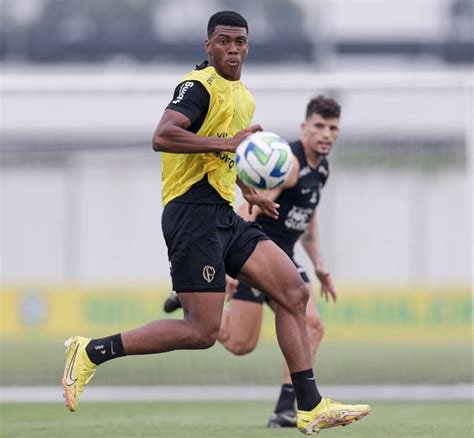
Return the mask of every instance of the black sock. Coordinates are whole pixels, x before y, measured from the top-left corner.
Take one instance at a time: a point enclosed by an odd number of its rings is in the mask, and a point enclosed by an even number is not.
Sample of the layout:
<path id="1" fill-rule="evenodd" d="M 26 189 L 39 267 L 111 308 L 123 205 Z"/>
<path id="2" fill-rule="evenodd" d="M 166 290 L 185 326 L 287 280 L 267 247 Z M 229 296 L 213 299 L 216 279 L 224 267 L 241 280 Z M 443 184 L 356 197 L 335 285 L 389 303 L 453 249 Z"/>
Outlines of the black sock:
<path id="1" fill-rule="evenodd" d="M 90 359 L 94 364 L 99 365 L 109 360 L 124 356 L 126 355 L 123 346 L 121 338 L 121 334 L 118 334 L 107 337 L 98 339 L 92 339 L 86 347 L 86 352 Z"/>
<path id="2" fill-rule="evenodd" d="M 317 388 L 312 368 L 311 369 L 297 372 L 290 374 L 295 392 L 298 408 L 299 410 L 310 411 L 322 400 L 322 398 Z"/>
<path id="3" fill-rule="evenodd" d="M 292 384 L 282 384 L 280 395 L 274 412 L 279 413 L 288 410 L 295 410 L 295 392 Z"/>

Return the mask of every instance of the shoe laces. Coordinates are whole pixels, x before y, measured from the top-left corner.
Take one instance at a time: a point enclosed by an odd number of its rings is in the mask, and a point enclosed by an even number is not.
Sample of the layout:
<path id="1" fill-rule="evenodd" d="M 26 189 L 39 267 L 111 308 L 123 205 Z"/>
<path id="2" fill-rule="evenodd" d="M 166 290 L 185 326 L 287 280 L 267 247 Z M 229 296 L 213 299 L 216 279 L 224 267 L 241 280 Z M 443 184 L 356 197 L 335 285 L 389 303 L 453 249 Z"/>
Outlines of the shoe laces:
<path id="1" fill-rule="evenodd" d="M 341 404 L 342 406 L 342 403 L 333 400 L 331 396 L 329 396 L 325 399 L 323 399 L 324 407 L 325 408 L 327 408 L 329 412 L 329 416 L 333 418 L 335 417 L 337 418 L 341 416 L 341 413 L 339 409 L 338 409 Z"/>
<path id="2" fill-rule="evenodd" d="M 328 396 L 327 399 L 328 403 L 331 404 L 341 405 L 343 403 L 333 400 L 331 396 Z"/>

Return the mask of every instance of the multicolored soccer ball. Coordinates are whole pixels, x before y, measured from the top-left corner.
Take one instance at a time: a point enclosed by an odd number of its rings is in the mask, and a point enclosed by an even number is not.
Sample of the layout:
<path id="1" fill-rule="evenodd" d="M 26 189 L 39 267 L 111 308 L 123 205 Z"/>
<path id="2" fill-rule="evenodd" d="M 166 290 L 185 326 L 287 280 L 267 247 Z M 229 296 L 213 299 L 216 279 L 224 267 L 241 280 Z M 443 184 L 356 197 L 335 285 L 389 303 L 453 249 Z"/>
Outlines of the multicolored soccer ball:
<path id="1" fill-rule="evenodd" d="M 236 151 L 236 167 L 238 176 L 246 185 L 263 190 L 273 189 L 284 183 L 290 174 L 293 162 L 292 153 L 290 146 L 285 140 L 275 133 L 265 131 L 255 133 L 246 138 L 238 147 Z"/>

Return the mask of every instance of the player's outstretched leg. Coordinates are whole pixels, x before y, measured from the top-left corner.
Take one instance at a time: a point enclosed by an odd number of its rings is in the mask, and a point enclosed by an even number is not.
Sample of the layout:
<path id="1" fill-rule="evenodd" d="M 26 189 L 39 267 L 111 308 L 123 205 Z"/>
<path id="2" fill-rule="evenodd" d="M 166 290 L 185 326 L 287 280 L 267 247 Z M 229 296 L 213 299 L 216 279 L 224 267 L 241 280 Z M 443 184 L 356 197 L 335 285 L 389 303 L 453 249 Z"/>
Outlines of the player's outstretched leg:
<path id="1" fill-rule="evenodd" d="M 156 320 L 134 329 L 102 338 L 90 339 L 78 336 L 69 339 L 65 342 L 67 358 L 62 381 L 64 389 L 64 395 L 68 409 L 73 412 L 77 410 L 80 398 L 85 386 L 95 374 L 96 367 L 110 360 L 129 355 L 153 354 L 176 350 L 189 349 L 203 349 L 210 348 L 216 341 L 219 330 L 225 294 L 213 292 L 185 293 L 180 294 L 180 299 L 183 305 L 184 320 Z"/>
<path id="2" fill-rule="evenodd" d="M 91 339 L 79 336 L 75 336 L 68 339 L 64 344 L 66 348 L 66 362 L 62 381 L 65 399 L 67 408 L 72 412 L 76 411 L 79 403 L 80 397 L 86 384 L 90 381 L 95 374 L 96 370 L 96 365 L 90 361 L 85 348 Z"/>
<path id="3" fill-rule="evenodd" d="M 175 291 L 171 291 L 168 296 L 164 304 L 163 310 L 167 313 L 171 313 L 178 309 L 182 307 L 181 303 L 176 292 Z"/>
<path id="4" fill-rule="evenodd" d="M 294 265 L 285 253 L 271 241 L 260 241 L 251 255 L 239 273 L 239 279 L 268 294 L 277 304 L 275 315 L 276 330 L 278 342 L 286 360 L 295 392 L 298 407 L 297 416 L 297 428 L 307 435 L 322 429 L 338 426 L 344 426 L 370 413 L 370 405 L 344 405 L 322 397 L 317 388 L 313 371 L 310 343 L 306 325 L 306 306 L 309 296 L 308 292 Z M 265 265 L 265 269 L 260 268 Z"/>
<path id="5" fill-rule="evenodd" d="M 318 432 L 323 429 L 339 426 L 345 426 L 366 416 L 372 411 L 370 405 L 348 405 L 337 402 L 328 397 L 327 399 L 323 398 L 319 404 L 310 412 L 297 410 L 297 426 L 300 431 L 308 435 L 314 432 Z"/>

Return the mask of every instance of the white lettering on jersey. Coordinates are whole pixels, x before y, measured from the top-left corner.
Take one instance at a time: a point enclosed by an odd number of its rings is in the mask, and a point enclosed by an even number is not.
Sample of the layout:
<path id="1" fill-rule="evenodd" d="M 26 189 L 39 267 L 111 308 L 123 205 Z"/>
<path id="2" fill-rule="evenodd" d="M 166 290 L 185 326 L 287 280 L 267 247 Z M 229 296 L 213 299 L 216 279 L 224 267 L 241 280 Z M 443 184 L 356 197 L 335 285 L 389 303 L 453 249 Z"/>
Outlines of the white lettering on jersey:
<path id="1" fill-rule="evenodd" d="M 307 229 L 309 222 L 313 209 L 311 208 L 304 208 L 297 206 L 293 206 L 291 210 L 289 211 L 286 219 L 284 223 L 287 228 L 298 231 L 303 231 Z"/>
<path id="2" fill-rule="evenodd" d="M 322 165 L 318 167 L 318 172 L 326 176 L 326 177 L 328 176 L 328 172 L 325 167 L 323 167 Z"/>
<path id="3" fill-rule="evenodd" d="M 185 94 L 188 90 L 189 88 L 193 87 L 194 83 L 188 81 L 181 85 L 178 95 L 176 99 L 172 101 L 173 104 L 177 104 L 183 100 Z"/>
<path id="4" fill-rule="evenodd" d="M 300 178 L 311 173 L 311 170 L 309 166 L 305 166 L 307 167 L 302 168 L 299 173 L 299 176 Z"/>

